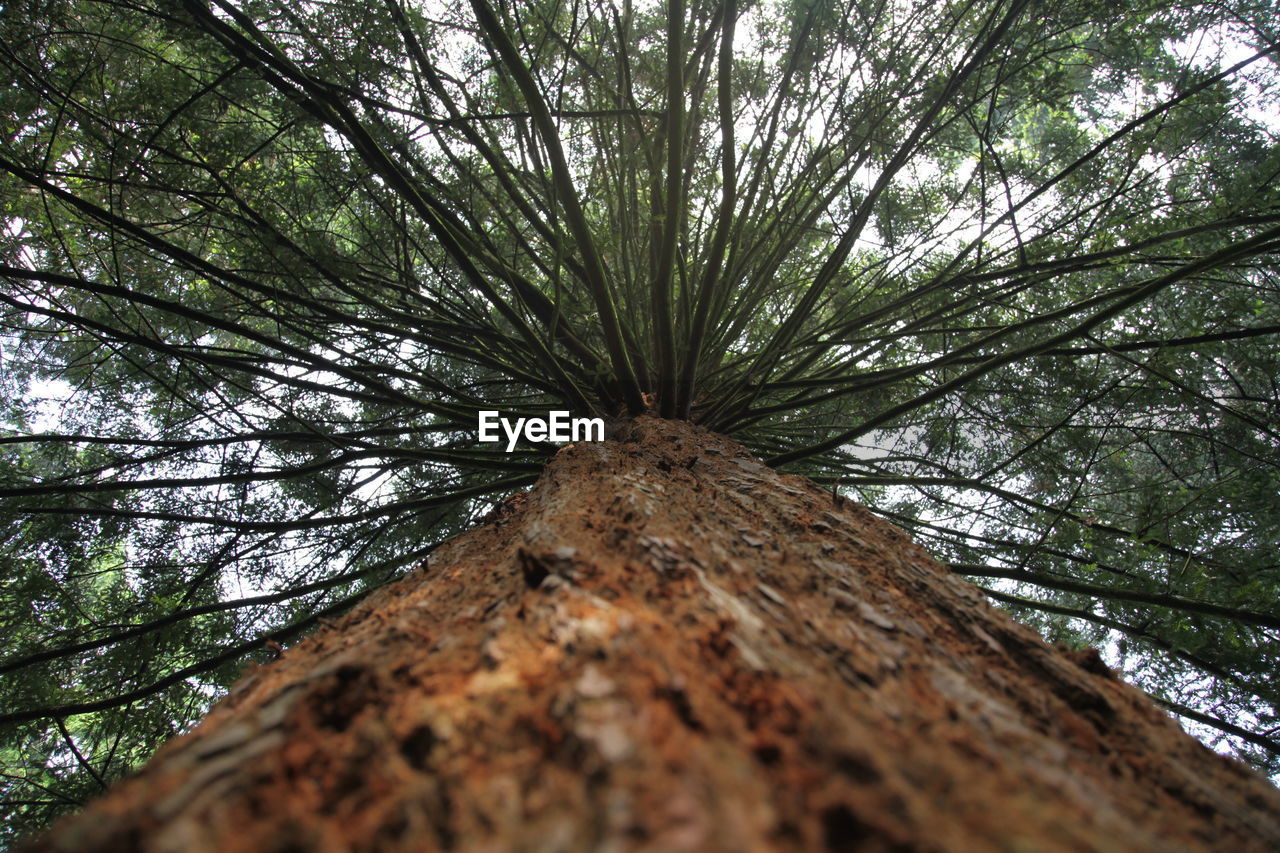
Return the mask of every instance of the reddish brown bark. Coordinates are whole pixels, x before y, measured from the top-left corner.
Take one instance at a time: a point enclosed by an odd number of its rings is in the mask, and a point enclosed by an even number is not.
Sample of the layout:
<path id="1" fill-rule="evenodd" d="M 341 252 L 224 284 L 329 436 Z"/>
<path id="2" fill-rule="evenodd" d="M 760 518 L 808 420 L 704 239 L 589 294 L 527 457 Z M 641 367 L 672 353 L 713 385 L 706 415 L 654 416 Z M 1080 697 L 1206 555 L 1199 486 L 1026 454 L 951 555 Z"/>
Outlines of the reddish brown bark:
<path id="1" fill-rule="evenodd" d="M 621 440 L 565 447 L 529 496 L 511 500 L 491 522 L 444 545 L 427 568 L 382 592 L 340 622 L 245 677 L 195 731 L 167 745 L 143 771 L 37 842 L 34 850 L 272 851 L 277 850 L 474 850 L 1259 851 L 1280 849 L 1280 796 L 1266 781 L 1195 742 L 1135 690 L 1116 680 L 1095 655 L 1054 649 L 992 607 L 891 526 L 801 478 L 773 473 L 731 442 L 686 425 L 645 418 Z"/>

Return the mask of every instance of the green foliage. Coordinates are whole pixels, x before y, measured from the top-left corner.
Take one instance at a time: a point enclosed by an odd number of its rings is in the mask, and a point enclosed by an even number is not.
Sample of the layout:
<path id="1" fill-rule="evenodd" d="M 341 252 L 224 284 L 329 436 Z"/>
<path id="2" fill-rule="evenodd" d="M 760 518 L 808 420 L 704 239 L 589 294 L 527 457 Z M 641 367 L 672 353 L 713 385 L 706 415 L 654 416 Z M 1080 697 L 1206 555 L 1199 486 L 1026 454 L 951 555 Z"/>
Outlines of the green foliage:
<path id="1" fill-rule="evenodd" d="M 1217 745 L 1280 774 L 1275 668 L 1280 650 L 1280 362 L 1278 86 L 1275 2 L 824 3 L 801 0 L 689 2 L 672 57 L 666 5 L 600 2 L 447 5 L 19 0 L 0 12 L 0 391 L 0 727 L 0 788 L 13 834 L 37 827 L 133 767 L 162 739 L 192 724 L 246 664 L 407 570 L 504 494 L 531 483 L 552 446 L 524 446 L 514 455 L 474 441 L 477 411 L 680 416 L 732 435 L 766 458 L 858 495 L 1054 640 L 1093 645 Z"/>

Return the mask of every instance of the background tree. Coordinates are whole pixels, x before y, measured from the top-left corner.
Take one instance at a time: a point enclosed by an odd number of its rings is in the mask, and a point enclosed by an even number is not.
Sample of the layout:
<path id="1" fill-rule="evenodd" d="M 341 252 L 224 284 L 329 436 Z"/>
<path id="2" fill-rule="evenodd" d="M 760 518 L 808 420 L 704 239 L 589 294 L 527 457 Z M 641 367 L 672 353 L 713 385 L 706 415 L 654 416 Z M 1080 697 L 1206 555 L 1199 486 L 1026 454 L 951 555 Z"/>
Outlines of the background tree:
<path id="1" fill-rule="evenodd" d="M 1279 242 L 1275 3 L 757 3 L 402 4 L 49 2 L 8 3 L 0 21 L 3 206 L 0 259 L 6 430 L 2 442 L 4 797 L 16 831 L 75 805 L 195 719 L 242 667 L 409 569 L 507 493 L 531 483 L 552 447 L 477 445 L 477 411 L 685 417 L 740 440 L 760 456 L 865 501 L 1050 637 L 1097 646 L 1169 708 L 1271 773 L 1280 772 L 1275 685 L 1280 554 L 1276 252 Z"/>

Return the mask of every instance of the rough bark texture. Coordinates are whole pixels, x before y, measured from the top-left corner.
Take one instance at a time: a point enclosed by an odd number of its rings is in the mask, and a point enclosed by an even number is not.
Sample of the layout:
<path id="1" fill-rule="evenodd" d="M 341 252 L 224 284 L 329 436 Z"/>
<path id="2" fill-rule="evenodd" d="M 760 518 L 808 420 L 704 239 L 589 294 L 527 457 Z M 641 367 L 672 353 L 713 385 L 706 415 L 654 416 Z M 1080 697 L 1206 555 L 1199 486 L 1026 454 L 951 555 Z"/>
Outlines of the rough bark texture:
<path id="1" fill-rule="evenodd" d="M 982 594 L 944 570 L 898 530 L 803 479 L 773 472 L 729 441 L 685 424 L 643 418 L 616 441 L 564 447 L 531 494 L 510 499 L 487 524 L 444 545 L 425 568 L 372 598 L 346 618 L 245 677 L 196 730 L 166 746 L 144 770 L 32 845 L 34 850 L 258 851 L 375 849 L 448 850 L 1268 851 L 1280 849 L 1280 796 L 1266 781 L 1195 742 L 1137 691 L 1115 679 L 1095 654 L 1055 649 L 987 604 Z"/>

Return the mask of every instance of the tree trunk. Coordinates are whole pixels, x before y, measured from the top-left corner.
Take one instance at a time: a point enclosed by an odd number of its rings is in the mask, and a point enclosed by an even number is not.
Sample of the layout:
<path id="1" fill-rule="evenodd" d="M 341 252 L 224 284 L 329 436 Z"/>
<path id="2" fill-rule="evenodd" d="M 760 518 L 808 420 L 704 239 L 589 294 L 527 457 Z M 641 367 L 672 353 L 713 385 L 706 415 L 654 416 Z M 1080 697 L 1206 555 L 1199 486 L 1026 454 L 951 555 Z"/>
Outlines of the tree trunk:
<path id="1" fill-rule="evenodd" d="M 1011 620 L 887 523 L 799 477 L 777 474 L 728 440 L 683 423 L 641 418 L 612 441 L 564 447 L 531 493 L 510 499 L 488 523 L 448 543 L 421 569 L 240 681 L 197 729 L 169 744 L 137 775 L 33 843 L 32 850 L 259 851 L 311 850 L 583 850 L 1150 851 L 1280 849 L 1280 796 L 1262 777 L 1198 744 L 1136 690 L 1118 681 L 1095 654 L 1056 649 Z"/>

